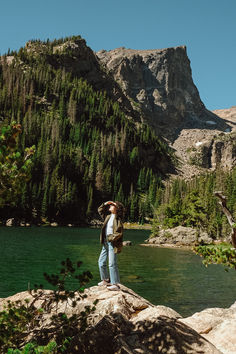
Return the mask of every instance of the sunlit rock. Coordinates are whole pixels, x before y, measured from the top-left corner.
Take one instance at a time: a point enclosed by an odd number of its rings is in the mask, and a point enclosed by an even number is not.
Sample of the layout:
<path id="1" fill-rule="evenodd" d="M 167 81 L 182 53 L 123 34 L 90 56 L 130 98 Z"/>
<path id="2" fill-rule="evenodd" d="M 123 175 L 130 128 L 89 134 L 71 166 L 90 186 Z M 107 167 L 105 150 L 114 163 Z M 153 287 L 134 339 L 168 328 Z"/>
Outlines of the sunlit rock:
<path id="1" fill-rule="evenodd" d="M 228 354 L 232 354 L 236 353 L 236 302 L 230 307 L 225 309 L 223 308 L 212 308 L 206 309 L 200 312 L 196 313 L 188 318 L 180 319 L 180 322 L 187 324 L 208 340 L 213 344 L 223 353 Z"/>
<path id="2" fill-rule="evenodd" d="M 52 321 L 51 317 L 53 313 L 64 312 L 69 316 L 73 314 L 78 314 L 88 306 L 93 306 L 94 300 L 99 300 L 96 306 L 96 311 L 89 316 L 88 321 L 89 325 L 83 334 L 73 337 L 73 345 L 81 348 L 80 353 L 110 354 L 117 353 L 171 353 L 175 354 L 184 353 L 197 353 L 218 354 L 221 352 L 216 347 L 199 334 L 193 329 L 181 321 L 181 317 L 176 311 L 164 306 L 155 306 L 122 284 L 119 291 L 110 291 L 104 286 L 94 286 L 85 290 L 87 297 L 78 301 L 75 307 L 71 306 L 70 301 L 62 301 L 53 307 L 50 313 L 44 312 L 41 320 L 40 327 L 49 337 L 53 327 Z M 44 290 L 41 296 L 36 300 L 27 292 L 20 293 L 5 299 L 0 299 L 0 310 L 8 300 L 13 301 L 28 299 L 30 304 L 34 300 L 36 308 L 41 308 L 46 303 L 50 304 L 50 300 L 52 296 L 52 291 Z M 36 341 L 40 333 L 39 328 L 31 328 L 30 332 L 26 339 L 29 341 Z"/>

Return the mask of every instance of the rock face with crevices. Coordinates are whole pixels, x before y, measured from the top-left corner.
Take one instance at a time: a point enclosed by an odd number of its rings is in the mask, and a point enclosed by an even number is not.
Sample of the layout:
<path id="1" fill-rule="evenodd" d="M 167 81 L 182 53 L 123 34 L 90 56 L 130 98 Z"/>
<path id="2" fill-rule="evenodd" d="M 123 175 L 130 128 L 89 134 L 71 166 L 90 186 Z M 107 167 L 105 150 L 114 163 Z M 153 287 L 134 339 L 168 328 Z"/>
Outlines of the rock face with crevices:
<path id="1" fill-rule="evenodd" d="M 211 129 L 216 127 L 223 129 L 227 127 L 223 120 L 207 110 L 201 100 L 197 89 L 193 82 L 191 69 L 185 46 L 180 46 L 172 48 L 149 50 L 138 50 L 119 48 L 109 51 L 100 51 L 96 53 L 98 57 L 119 84 L 126 96 L 130 99 L 133 104 L 133 108 L 139 111 L 143 118 L 156 128 L 157 132 L 164 136 L 173 142 L 183 128 L 190 128 Z"/>

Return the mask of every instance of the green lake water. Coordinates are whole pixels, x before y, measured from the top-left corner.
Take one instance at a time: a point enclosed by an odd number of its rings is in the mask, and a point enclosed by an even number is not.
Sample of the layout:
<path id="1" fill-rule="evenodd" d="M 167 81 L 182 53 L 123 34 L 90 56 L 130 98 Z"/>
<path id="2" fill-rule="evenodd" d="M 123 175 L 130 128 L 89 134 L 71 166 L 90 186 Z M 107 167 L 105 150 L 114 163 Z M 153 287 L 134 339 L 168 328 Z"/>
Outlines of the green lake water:
<path id="1" fill-rule="evenodd" d="M 133 245 L 129 247 L 124 247 L 122 253 L 118 255 L 118 259 L 121 282 L 154 304 L 171 307 L 183 316 L 187 316 L 208 307 L 229 307 L 236 299 L 236 272 L 232 270 L 227 273 L 222 266 L 211 265 L 207 268 L 202 265 L 200 258 L 188 250 L 156 248 L 139 246 L 150 235 L 148 230 L 125 230 L 125 240 L 131 240 Z M 43 284 L 45 288 L 49 287 L 43 277 L 44 272 L 51 274 L 57 272 L 60 268 L 60 262 L 68 257 L 74 261 L 83 260 L 82 270 L 90 270 L 94 276 L 88 286 L 96 285 L 99 280 L 99 275 L 97 263 L 101 247 L 99 243 L 99 229 L 79 228 L 50 228 L 44 227 L 14 228 L 0 227 L 0 297 L 6 297 L 27 289 L 29 285 L 33 287 L 35 283 Z"/>

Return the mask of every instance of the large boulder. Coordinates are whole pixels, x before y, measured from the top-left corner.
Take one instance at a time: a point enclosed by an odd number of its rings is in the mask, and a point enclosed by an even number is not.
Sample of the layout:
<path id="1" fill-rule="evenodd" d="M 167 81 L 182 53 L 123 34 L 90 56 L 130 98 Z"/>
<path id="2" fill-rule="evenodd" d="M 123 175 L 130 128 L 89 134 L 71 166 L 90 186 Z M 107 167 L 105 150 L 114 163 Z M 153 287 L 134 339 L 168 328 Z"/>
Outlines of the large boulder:
<path id="1" fill-rule="evenodd" d="M 51 339 L 53 323 L 51 318 L 52 314 L 63 312 L 69 316 L 79 314 L 88 306 L 93 306 L 94 300 L 99 300 L 96 306 L 96 310 L 89 316 L 89 325 L 83 334 L 74 327 L 71 344 L 72 348 L 70 352 L 109 354 L 118 353 L 198 353 L 216 354 L 221 352 L 218 349 L 196 331 L 186 324 L 180 321 L 181 317 L 176 311 L 164 306 L 155 306 L 128 288 L 121 285 L 120 291 L 110 291 L 105 287 L 94 286 L 85 290 L 86 297 L 77 302 L 76 306 L 72 308 L 70 301 L 60 301 L 56 306 L 52 306 L 50 314 L 46 312 L 43 315 L 43 321 L 41 324 L 41 332 L 36 328 L 32 328 L 25 342 L 37 340 L 39 335 L 44 334 L 44 341 L 47 336 Z M 20 293 L 5 299 L 0 299 L 0 310 L 9 301 L 22 301 L 27 298 L 29 300 L 28 307 L 33 300 L 36 307 L 39 308 L 46 304 L 50 304 L 52 297 L 52 291 L 44 290 L 39 298 L 35 302 L 35 298 L 27 292 Z M 78 326 L 76 319 L 73 324 Z"/>
<path id="2" fill-rule="evenodd" d="M 139 314 L 145 310 L 150 310 L 146 313 L 146 317 L 150 318 L 150 313 L 155 314 L 155 316 L 162 315 L 177 318 L 181 318 L 181 315 L 169 308 L 164 306 L 156 306 L 152 304 L 147 300 L 140 296 L 130 289 L 120 284 L 121 291 L 108 291 L 105 286 L 94 286 L 86 289 L 82 295 L 86 295 L 83 301 L 78 301 L 76 307 L 71 306 L 72 302 L 71 300 L 59 302 L 56 308 L 57 312 L 65 312 L 68 316 L 83 311 L 87 306 L 91 306 L 95 300 L 98 300 L 95 311 L 91 319 L 91 323 L 95 323 L 102 319 L 103 317 L 112 313 L 120 313 L 128 320 L 136 318 L 142 320 L 145 318 Z M 40 308 L 43 302 L 47 301 L 49 303 L 52 296 L 52 291 L 48 290 L 44 290 L 37 300 L 27 291 L 16 294 L 5 299 L 0 299 L 0 310 L 8 300 L 16 302 L 17 301 L 23 301 L 24 299 L 28 299 L 30 304 L 33 300 L 36 307 Z M 78 298 L 79 294 L 77 294 Z"/>
<path id="3" fill-rule="evenodd" d="M 192 328 L 216 346 L 223 353 L 228 354 L 232 354 L 236 353 L 236 302 L 230 307 L 225 309 L 223 308 L 212 308 L 206 309 L 200 312 L 196 313 L 188 318 L 180 319 L 180 322 L 186 324 Z"/>
<path id="4" fill-rule="evenodd" d="M 14 226 L 15 222 L 15 219 L 13 218 L 9 218 L 6 222 L 6 226 L 10 227 Z"/>

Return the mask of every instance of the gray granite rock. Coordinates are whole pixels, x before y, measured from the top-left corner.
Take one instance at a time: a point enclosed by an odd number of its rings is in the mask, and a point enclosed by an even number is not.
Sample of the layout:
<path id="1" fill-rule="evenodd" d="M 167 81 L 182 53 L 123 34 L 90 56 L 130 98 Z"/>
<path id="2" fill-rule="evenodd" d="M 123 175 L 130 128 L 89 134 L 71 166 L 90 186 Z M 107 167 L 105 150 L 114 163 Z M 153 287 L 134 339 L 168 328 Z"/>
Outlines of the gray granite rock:
<path id="1" fill-rule="evenodd" d="M 74 328 L 71 343 L 74 352 L 87 353 L 101 353 L 105 354 L 122 353 L 191 353 L 193 354 L 198 353 L 217 354 L 221 352 L 212 344 L 188 325 L 180 321 L 181 317 L 176 311 L 164 306 L 155 306 L 125 286 L 121 285 L 120 291 L 110 291 L 104 286 L 95 286 L 84 290 L 87 297 L 77 303 L 75 307 L 70 306 L 70 303 L 63 301 L 59 302 L 58 306 L 53 306 L 50 314 L 44 313 L 40 331 L 32 327 L 26 340 L 31 341 L 37 340 L 38 336 L 44 334 L 44 341 L 52 333 L 53 324 L 51 319 L 51 315 L 57 313 L 64 312 L 69 316 L 78 314 L 88 306 L 93 306 L 94 300 L 99 299 L 95 312 L 90 315 L 88 321 L 89 325 L 86 330 L 82 334 Z M 8 300 L 12 301 L 16 301 L 28 299 L 30 304 L 35 299 L 27 292 L 22 292 L 5 299 L 0 299 L 0 310 Z M 34 302 L 37 308 L 41 308 L 42 304 L 50 303 L 52 292 L 48 290 L 44 290 L 40 299 Z"/>
<path id="2" fill-rule="evenodd" d="M 177 227 L 169 229 L 161 230 L 160 231 L 158 235 L 158 236 L 147 239 L 146 242 L 147 244 L 156 245 L 167 245 L 165 244 L 176 246 L 191 246 L 197 243 L 206 243 L 204 244 L 212 243 L 212 239 L 209 237 L 207 233 L 203 231 L 199 231 L 190 227 L 177 226 Z"/>
<path id="3" fill-rule="evenodd" d="M 229 354 L 236 354 L 236 302 L 230 307 L 225 309 L 223 308 L 212 308 L 206 309 L 191 316 L 187 318 L 180 319 L 180 322 L 184 323 L 192 328 L 217 347 L 222 353 Z"/>
<path id="4" fill-rule="evenodd" d="M 197 89 L 193 82 L 190 61 L 187 55 L 187 51 L 185 45 L 171 48 L 146 50 L 139 50 L 127 49 L 123 47 L 108 51 L 103 50 L 97 53 L 97 57 L 106 67 L 109 72 L 120 85 L 124 93 L 131 101 L 134 109 L 140 113 L 144 120 L 149 121 L 157 130 L 161 135 L 166 137 L 171 140 L 175 139 L 179 134 L 179 130 L 185 128 L 212 129 L 217 127 L 222 129 L 227 128 L 227 124 L 221 119 L 213 113 L 208 111 L 201 100 Z M 213 122 L 214 126 L 208 123 Z"/>

